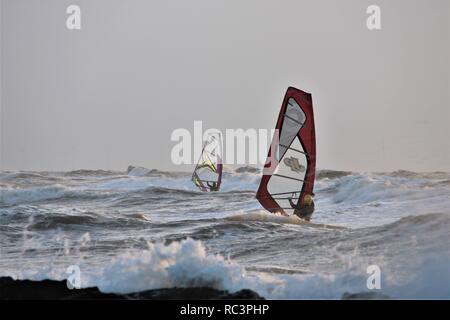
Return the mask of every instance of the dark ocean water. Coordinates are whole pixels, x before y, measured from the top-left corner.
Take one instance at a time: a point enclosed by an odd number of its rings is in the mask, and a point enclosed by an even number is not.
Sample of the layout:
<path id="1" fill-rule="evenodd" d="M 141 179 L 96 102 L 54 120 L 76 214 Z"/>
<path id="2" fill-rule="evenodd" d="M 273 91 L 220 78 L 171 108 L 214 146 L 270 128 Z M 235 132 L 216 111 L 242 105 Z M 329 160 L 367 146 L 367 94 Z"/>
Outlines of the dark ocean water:
<path id="1" fill-rule="evenodd" d="M 294 216 L 288 218 L 265 213 L 254 196 L 260 179 L 258 172 L 224 173 L 222 192 L 202 193 L 196 190 L 188 173 L 151 171 L 136 167 L 128 173 L 107 171 L 39 172 L 0 172 L 0 276 L 11 276 L 21 279 L 65 279 L 68 266 L 77 265 L 81 271 L 82 286 L 97 286 L 104 292 L 130 292 L 163 287 L 204 285 L 232 291 L 248 287 L 269 298 L 340 298 L 343 293 L 367 292 L 367 266 L 378 265 L 381 271 L 381 293 L 394 298 L 450 298 L 450 174 L 439 172 L 425 174 L 403 171 L 384 173 L 356 173 L 325 170 L 319 171 L 315 189 L 316 210 L 312 225 L 306 225 Z"/>

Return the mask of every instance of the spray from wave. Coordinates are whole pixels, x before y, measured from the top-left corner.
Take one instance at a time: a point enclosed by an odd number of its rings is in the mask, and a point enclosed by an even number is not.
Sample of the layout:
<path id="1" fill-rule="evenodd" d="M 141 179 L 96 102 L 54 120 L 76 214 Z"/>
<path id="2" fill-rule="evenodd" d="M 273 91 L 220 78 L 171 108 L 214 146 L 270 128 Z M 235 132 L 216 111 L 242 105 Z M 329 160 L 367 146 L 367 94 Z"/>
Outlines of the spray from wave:
<path id="1" fill-rule="evenodd" d="M 378 265 L 381 271 L 381 293 L 394 298 L 450 298 L 449 260 L 450 236 L 450 189 L 448 173 L 415 173 L 403 171 L 388 173 L 357 173 L 325 170 L 319 171 L 315 190 L 317 208 L 312 225 L 305 225 L 296 218 L 281 217 L 263 212 L 254 195 L 261 177 L 259 171 L 246 168 L 224 174 L 223 190 L 219 193 L 205 194 L 198 191 L 190 180 L 190 173 L 168 172 L 133 167 L 126 172 L 80 170 L 60 173 L 42 172 L 0 172 L 0 231 L 2 239 L 0 246 L 0 275 L 25 279 L 65 279 L 67 267 L 74 264 L 82 268 L 82 286 L 98 286 L 102 291 L 124 293 L 157 288 L 203 286 L 234 291 L 244 288 L 252 289 L 265 297 L 275 299 L 324 298 L 339 299 L 346 293 L 367 292 L 367 266 Z"/>

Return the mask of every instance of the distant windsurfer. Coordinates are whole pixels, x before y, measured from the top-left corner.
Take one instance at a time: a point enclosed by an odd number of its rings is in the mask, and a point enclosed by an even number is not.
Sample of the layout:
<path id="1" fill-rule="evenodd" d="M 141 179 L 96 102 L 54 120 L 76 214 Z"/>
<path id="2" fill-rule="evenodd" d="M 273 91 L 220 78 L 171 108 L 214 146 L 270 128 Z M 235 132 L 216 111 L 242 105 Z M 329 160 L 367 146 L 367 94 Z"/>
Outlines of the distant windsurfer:
<path id="1" fill-rule="evenodd" d="M 221 146 L 221 141 L 216 138 L 212 137 L 206 140 L 203 147 L 201 155 L 192 175 L 192 180 L 195 185 L 203 192 L 216 192 L 220 189 L 223 170 L 220 154 Z"/>
<path id="2" fill-rule="evenodd" d="M 219 189 L 218 183 L 216 182 L 208 182 L 206 183 L 207 185 L 210 189 L 210 191 L 218 191 Z"/>
<path id="3" fill-rule="evenodd" d="M 293 202 L 292 198 L 288 198 L 289 202 L 291 206 L 294 210 L 294 214 L 298 216 L 300 218 L 309 222 L 314 211 L 315 206 L 314 204 L 313 197 L 308 194 L 303 197 L 303 203 L 297 205 Z"/>

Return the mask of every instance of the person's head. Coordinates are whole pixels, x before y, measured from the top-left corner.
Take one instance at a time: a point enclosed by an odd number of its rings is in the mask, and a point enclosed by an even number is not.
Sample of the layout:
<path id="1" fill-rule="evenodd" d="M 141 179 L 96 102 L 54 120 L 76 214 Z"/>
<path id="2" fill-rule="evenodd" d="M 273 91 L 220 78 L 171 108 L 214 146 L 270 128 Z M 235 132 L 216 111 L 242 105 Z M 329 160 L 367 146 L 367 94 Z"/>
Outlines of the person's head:
<path id="1" fill-rule="evenodd" d="M 304 196 L 303 200 L 303 204 L 307 206 L 308 206 L 312 205 L 313 201 L 313 199 L 311 195 L 308 194 Z"/>

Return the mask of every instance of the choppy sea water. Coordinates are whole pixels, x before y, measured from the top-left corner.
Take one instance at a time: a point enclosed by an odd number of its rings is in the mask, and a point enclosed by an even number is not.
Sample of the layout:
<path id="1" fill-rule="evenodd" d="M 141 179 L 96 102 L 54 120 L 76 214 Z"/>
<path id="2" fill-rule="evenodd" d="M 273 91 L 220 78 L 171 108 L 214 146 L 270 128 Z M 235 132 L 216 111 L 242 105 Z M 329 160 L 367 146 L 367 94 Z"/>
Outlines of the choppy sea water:
<path id="1" fill-rule="evenodd" d="M 97 171 L 82 170 L 69 172 L 0 172 L 0 276 L 11 276 L 18 279 L 66 279 L 68 266 L 76 265 L 80 267 L 82 287 L 97 286 L 104 292 L 124 293 L 164 287 L 206 286 L 233 291 L 243 288 L 251 288 L 268 299 L 340 299 L 345 292 L 354 293 L 367 292 L 367 266 L 377 265 L 381 272 L 381 289 L 376 292 L 395 298 L 450 298 L 450 173 L 419 173 L 400 171 L 385 173 L 358 173 L 323 170 L 319 171 L 315 187 L 316 212 L 313 217 L 314 225 L 306 225 L 294 217 L 287 218 L 266 213 L 254 197 L 260 178 L 259 173 L 229 171 L 224 174 L 222 189 L 217 193 L 202 193 L 194 188 L 189 173 L 165 172 L 135 168 L 129 172 Z"/>

